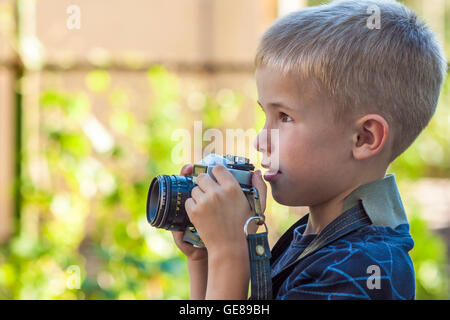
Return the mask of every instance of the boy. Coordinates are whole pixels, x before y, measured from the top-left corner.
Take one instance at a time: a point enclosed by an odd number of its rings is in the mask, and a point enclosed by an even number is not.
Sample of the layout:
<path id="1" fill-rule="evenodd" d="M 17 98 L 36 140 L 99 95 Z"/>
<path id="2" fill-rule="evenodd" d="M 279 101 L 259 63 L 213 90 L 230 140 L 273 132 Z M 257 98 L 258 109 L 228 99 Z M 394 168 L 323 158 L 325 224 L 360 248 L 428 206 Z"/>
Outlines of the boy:
<path id="1" fill-rule="evenodd" d="M 309 206 L 309 213 L 287 231 L 272 249 L 271 269 L 274 299 L 415 299 L 415 285 L 413 265 L 408 253 L 414 245 L 394 175 L 385 175 L 389 164 L 409 146 L 428 123 L 434 113 L 447 66 L 442 49 L 432 32 L 410 9 L 394 1 L 340 1 L 295 12 L 276 21 L 263 35 L 255 59 L 258 102 L 266 114 L 265 133 L 277 129 L 279 142 L 271 141 L 271 134 L 267 134 L 267 144 L 258 138 L 255 146 L 263 155 L 262 166 L 269 170 L 264 177 L 271 185 L 273 197 L 279 203 L 289 206 Z M 185 204 L 186 210 L 208 250 L 197 249 L 181 241 L 182 233 L 173 232 L 176 243 L 187 256 L 191 283 L 191 299 L 247 299 L 249 272 L 248 249 L 242 226 L 252 213 L 238 184 L 222 165 L 213 169 L 217 183 L 207 175 L 198 176 L 198 184 Z M 261 202 L 264 210 L 266 189 L 260 171 L 255 172 L 252 182 L 261 194 Z M 380 15 L 378 27 L 373 27 L 368 20 L 377 9 Z M 189 165 L 182 168 L 182 174 L 189 174 L 193 168 Z"/>

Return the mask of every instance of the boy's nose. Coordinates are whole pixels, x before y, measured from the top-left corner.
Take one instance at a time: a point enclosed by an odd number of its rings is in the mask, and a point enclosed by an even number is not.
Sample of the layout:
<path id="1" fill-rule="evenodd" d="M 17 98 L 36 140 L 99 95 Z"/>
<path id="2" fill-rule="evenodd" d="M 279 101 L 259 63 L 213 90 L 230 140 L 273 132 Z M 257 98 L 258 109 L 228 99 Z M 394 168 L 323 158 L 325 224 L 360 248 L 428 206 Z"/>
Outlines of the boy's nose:
<path id="1" fill-rule="evenodd" d="M 262 129 L 258 134 L 253 142 L 253 144 L 256 150 L 265 154 L 265 153 L 270 154 L 270 148 L 271 144 L 270 139 L 270 135 L 267 134 L 267 129 Z"/>
<path id="2" fill-rule="evenodd" d="M 255 138 L 253 142 L 253 145 L 256 150 L 260 152 L 259 145 L 259 140 L 258 142 L 259 138 L 258 140 L 259 133 Z"/>

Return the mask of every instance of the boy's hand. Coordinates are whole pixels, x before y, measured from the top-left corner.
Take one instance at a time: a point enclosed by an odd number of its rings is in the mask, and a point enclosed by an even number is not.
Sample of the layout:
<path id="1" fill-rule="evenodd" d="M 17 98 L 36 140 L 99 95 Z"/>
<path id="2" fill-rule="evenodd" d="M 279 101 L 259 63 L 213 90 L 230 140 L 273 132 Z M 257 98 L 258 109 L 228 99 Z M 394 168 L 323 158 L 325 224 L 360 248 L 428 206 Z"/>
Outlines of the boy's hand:
<path id="1" fill-rule="evenodd" d="M 247 299 L 250 273 L 247 244 L 243 228 L 248 218 L 254 215 L 244 194 L 238 182 L 223 165 L 213 167 L 212 172 L 218 182 L 212 179 L 208 174 L 200 174 L 197 178 L 197 186 L 192 189 L 191 196 L 185 203 L 186 212 L 208 250 L 207 288 L 205 294 L 205 299 Z M 252 185 L 257 188 L 260 195 L 261 208 L 264 213 L 267 189 L 260 172 L 256 171 L 252 177 Z M 255 232 L 257 227 L 253 226 Z"/>
<path id="2" fill-rule="evenodd" d="M 192 189 L 190 198 L 186 200 L 185 207 L 189 217 L 196 229 L 209 252 L 229 253 L 230 251 L 242 249 L 247 250 L 246 241 L 243 227 L 248 218 L 254 215 L 250 207 L 246 197 L 242 191 L 238 182 L 226 168 L 222 165 L 217 165 L 211 170 L 217 181 L 216 183 L 208 174 L 200 174 L 197 178 L 197 186 Z M 267 188 L 258 169 L 252 176 L 252 185 L 257 188 L 260 195 L 261 208 L 264 213 Z M 257 228 L 256 224 L 249 228 L 249 232 L 255 232 Z"/>
<path id="3" fill-rule="evenodd" d="M 207 250 L 204 248 L 197 248 L 190 244 L 184 241 L 183 240 L 184 231 L 171 231 L 175 242 L 178 247 L 187 257 L 189 259 L 193 261 L 203 260 L 207 260 Z M 180 175 L 184 176 L 192 174 L 193 166 L 187 163 L 181 170 Z"/>

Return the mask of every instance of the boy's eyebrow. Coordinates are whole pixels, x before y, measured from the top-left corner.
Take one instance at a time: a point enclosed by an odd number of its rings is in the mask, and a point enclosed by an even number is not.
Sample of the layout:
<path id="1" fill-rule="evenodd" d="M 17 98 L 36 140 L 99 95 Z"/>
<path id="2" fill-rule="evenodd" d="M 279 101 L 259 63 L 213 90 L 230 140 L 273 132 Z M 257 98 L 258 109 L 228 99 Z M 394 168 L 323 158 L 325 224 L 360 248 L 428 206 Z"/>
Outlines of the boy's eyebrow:
<path id="1" fill-rule="evenodd" d="M 268 106 L 271 106 L 275 108 L 280 108 L 280 107 L 294 111 L 295 111 L 294 109 L 285 105 L 280 103 L 275 102 L 273 103 L 268 103 Z M 257 102 L 258 104 L 263 110 L 264 112 L 264 109 L 262 105 L 258 100 Z"/>

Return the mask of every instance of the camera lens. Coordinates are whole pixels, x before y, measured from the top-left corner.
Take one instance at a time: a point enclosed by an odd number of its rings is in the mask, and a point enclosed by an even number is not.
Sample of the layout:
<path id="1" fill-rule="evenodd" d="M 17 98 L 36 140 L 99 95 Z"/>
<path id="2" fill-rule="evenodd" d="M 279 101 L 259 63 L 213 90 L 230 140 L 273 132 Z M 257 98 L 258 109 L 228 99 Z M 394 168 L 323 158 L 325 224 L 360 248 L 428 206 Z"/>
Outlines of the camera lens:
<path id="1" fill-rule="evenodd" d="M 153 179 L 150 185 L 147 200 L 147 219 L 150 224 L 155 227 L 164 229 L 181 231 L 192 225 L 189 220 L 184 207 L 184 203 L 191 195 L 191 191 L 194 186 L 191 176 L 160 175 Z"/>
<path id="2" fill-rule="evenodd" d="M 164 212 L 167 208 L 166 204 L 165 206 L 168 190 L 166 186 L 166 178 L 163 176 L 155 177 L 151 183 L 148 195 L 147 202 L 147 218 L 150 224 L 158 228 L 161 222 L 161 221 L 164 216 Z"/>

